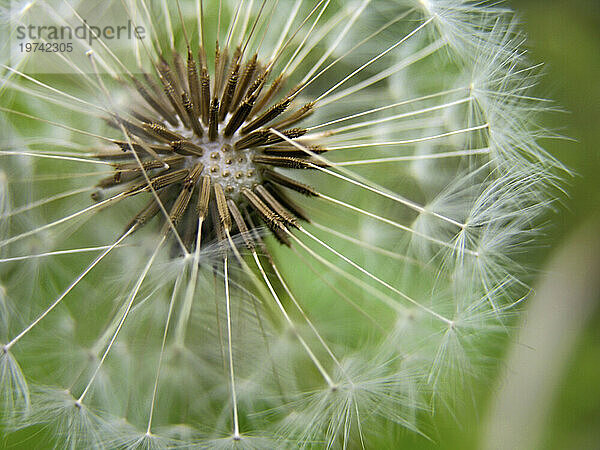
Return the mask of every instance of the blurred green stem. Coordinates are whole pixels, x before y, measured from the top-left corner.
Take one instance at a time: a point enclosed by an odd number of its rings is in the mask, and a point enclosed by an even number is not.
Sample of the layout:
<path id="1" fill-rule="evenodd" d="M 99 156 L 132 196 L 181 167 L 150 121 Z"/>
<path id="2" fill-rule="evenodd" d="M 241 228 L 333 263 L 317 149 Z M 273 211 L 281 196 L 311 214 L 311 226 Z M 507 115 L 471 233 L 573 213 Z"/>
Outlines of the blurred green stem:
<path id="1" fill-rule="evenodd" d="M 598 304 L 596 300 L 600 294 L 600 217 L 595 217 L 577 230 L 555 253 L 539 282 L 528 309 L 525 322 L 517 341 L 509 352 L 504 375 L 500 379 L 491 407 L 481 447 L 488 450 L 507 449 L 535 449 L 542 448 L 544 430 L 563 381 L 563 376 L 580 337 Z"/>

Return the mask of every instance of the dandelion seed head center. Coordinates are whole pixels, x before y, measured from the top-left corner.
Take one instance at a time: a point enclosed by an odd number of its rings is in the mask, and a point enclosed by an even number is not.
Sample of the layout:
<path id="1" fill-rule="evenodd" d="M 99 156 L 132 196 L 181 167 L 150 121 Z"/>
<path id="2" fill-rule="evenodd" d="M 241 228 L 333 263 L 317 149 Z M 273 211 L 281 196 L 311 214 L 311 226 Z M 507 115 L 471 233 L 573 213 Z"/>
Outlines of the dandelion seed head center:
<path id="1" fill-rule="evenodd" d="M 205 136 L 199 137 L 181 125 L 177 132 L 204 150 L 202 156 L 184 156 L 183 167 L 190 170 L 199 163 L 205 168 L 203 174 L 210 176 L 212 182 L 221 184 L 227 196 L 236 202 L 241 200 L 241 192 L 243 188 L 251 189 L 262 181 L 260 175 L 260 170 L 252 160 L 252 156 L 256 153 L 255 149 L 236 150 L 233 145 L 241 136 L 236 132 L 232 137 L 226 137 L 220 132 L 214 142 Z"/>
<path id="2" fill-rule="evenodd" d="M 294 190 L 307 196 L 318 196 L 312 187 L 295 180 L 293 174 L 282 174 L 277 169 L 315 169 L 312 152 L 323 153 L 325 149 L 312 144 L 306 152 L 301 144 L 293 141 L 307 134 L 308 130 L 297 125 L 315 109 L 315 103 L 294 104 L 299 88 L 286 86 L 286 73 L 273 74 L 266 64 L 259 63 L 257 54 L 243 56 L 240 45 L 236 49 L 216 49 L 214 66 L 210 71 L 204 56 L 196 61 L 190 50 L 187 55 L 175 53 L 167 58 L 160 56 L 154 64 L 155 74 L 147 73 L 131 78 L 131 98 L 124 103 L 134 105 L 122 116 L 112 116 L 108 123 L 124 132 L 126 139 L 112 141 L 123 151 L 104 155 L 115 167 L 115 174 L 101 180 L 92 194 L 92 200 L 110 202 L 144 193 L 151 194 L 149 201 L 132 219 L 126 228 L 132 232 L 140 228 L 157 216 L 163 219 L 162 235 L 173 234 L 184 254 L 194 247 L 215 240 L 227 240 L 230 232 L 243 234 L 245 247 L 252 249 L 256 244 L 246 231 L 266 224 L 281 243 L 291 245 L 288 237 L 289 227 L 297 227 L 298 220 L 308 220 L 302 210 L 284 191 Z"/>

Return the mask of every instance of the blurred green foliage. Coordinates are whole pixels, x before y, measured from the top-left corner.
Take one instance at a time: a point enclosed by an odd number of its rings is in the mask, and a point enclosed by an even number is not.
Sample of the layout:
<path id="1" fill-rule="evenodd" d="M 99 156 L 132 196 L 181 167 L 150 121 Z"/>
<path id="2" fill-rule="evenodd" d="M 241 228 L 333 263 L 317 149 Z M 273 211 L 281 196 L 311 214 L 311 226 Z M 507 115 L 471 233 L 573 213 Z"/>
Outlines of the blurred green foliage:
<path id="1" fill-rule="evenodd" d="M 545 147 L 576 173 L 568 189 L 569 197 L 565 202 L 566 207 L 561 215 L 560 227 L 553 231 L 557 239 L 573 229 L 576 225 L 600 211 L 600 154 L 597 144 L 600 140 L 600 82 L 598 76 L 600 69 L 600 2 L 593 0 L 573 0 L 568 2 L 557 0 L 521 0 L 512 4 L 522 16 L 525 30 L 529 36 L 528 44 L 535 62 L 542 61 L 545 65 L 546 76 L 542 80 L 539 93 L 553 99 L 568 112 L 547 118 L 547 125 L 577 142 L 549 141 Z"/>

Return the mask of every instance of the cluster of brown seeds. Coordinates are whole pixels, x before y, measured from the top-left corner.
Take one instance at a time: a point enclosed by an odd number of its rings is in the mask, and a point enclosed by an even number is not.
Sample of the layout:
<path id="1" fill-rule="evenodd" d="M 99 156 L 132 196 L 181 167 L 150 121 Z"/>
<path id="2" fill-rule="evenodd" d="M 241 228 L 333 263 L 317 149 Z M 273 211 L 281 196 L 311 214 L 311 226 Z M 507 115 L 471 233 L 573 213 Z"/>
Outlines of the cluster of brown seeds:
<path id="1" fill-rule="evenodd" d="M 117 191 L 109 200 L 129 197 L 145 192 L 152 192 L 151 200 L 131 221 L 126 231 L 139 229 L 156 215 L 163 216 L 165 234 L 176 230 L 182 244 L 192 250 L 200 233 L 203 242 L 226 239 L 232 230 L 241 233 L 247 246 L 252 247 L 250 231 L 262 220 L 280 241 L 289 246 L 289 228 L 297 226 L 299 220 L 308 220 L 305 213 L 286 193 L 286 188 L 308 196 L 320 196 L 316 190 L 279 172 L 274 168 L 311 169 L 325 165 L 313 155 L 324 152 L 324 148 L 314 145 L 299 145 L 293 140 L 304 135 L 308 130 L 294 126 L 314 111 L 314 103 L 309 103 L 293 108 L 293 102 L 298 92 L 298 86 L 286 95 L 279 94 L 286 82 L 283 74 L 273 77 L 272 63 L 266 66 L 260 63 L 256 54 L 243 61 L 243 47 L 239 46 L 230 58 L 228 48 L 220 50 L 217 42 L 212 83 L 204 49 L 200 48 L 197 62 L 188 46 L 186 63 L 180 53 L 173 51 L 170 64 L 162 55 L 154 65 L 157 79 L 149 73 L 142 73 L 140 77 L 130 75 L 127 86 L 134 89 L 143 100 L 125 118 L 114 115 L 108 122 L 125 133 L 126 139 L 114 142 L 122 151 L 109 151 L 96 156 L 112 162 L 115 168 L 115 174 L 101 181 L 93 195 L 94 200 L 102 202 L 108 190 Z"/>

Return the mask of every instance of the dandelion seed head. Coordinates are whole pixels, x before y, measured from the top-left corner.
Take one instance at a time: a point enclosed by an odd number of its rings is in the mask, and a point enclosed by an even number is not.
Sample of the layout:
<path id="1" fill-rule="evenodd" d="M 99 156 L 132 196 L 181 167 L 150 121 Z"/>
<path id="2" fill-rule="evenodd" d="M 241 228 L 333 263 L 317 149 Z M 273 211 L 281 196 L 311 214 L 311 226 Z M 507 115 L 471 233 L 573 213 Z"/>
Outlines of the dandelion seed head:
<path id="1" fill-rule="evenodd" d="M 511 12 L 495 3 L 437 0 L 281 1 L 140 3 L 112 4 L 127 19 L 146 28 L 146 39 L 123 43 L 75 41 L 76 55 L 55 55 L 54 64 L 70 72 L 58 78 L 34 72 L 26 58 L 3 68 L 0 112 L 7 132 L 0 143 L 0 217 L 0 251 L 1 397 L 11 430 L 43 425 L 54 445 L 87 448 L 179 448 L 368 447 L 391 423 L 425 437 L 438 404 L 459 406 L 462 389 L 484 372 L 493 337 L 501 341 L 528 290 L 529 272 L 520 257 L 537 239 L 540 218 L 552 207 L 551 189 L 559 189 L 561 165 L 543 150 L 538 139 L 548 135 L 536 118 L 550 106 L 529 93 L 539 75 L 522 50 L 522 39 Z M 79 2 L 42 5 L 47 16 L 58 24 L 85 25 Z"/>

